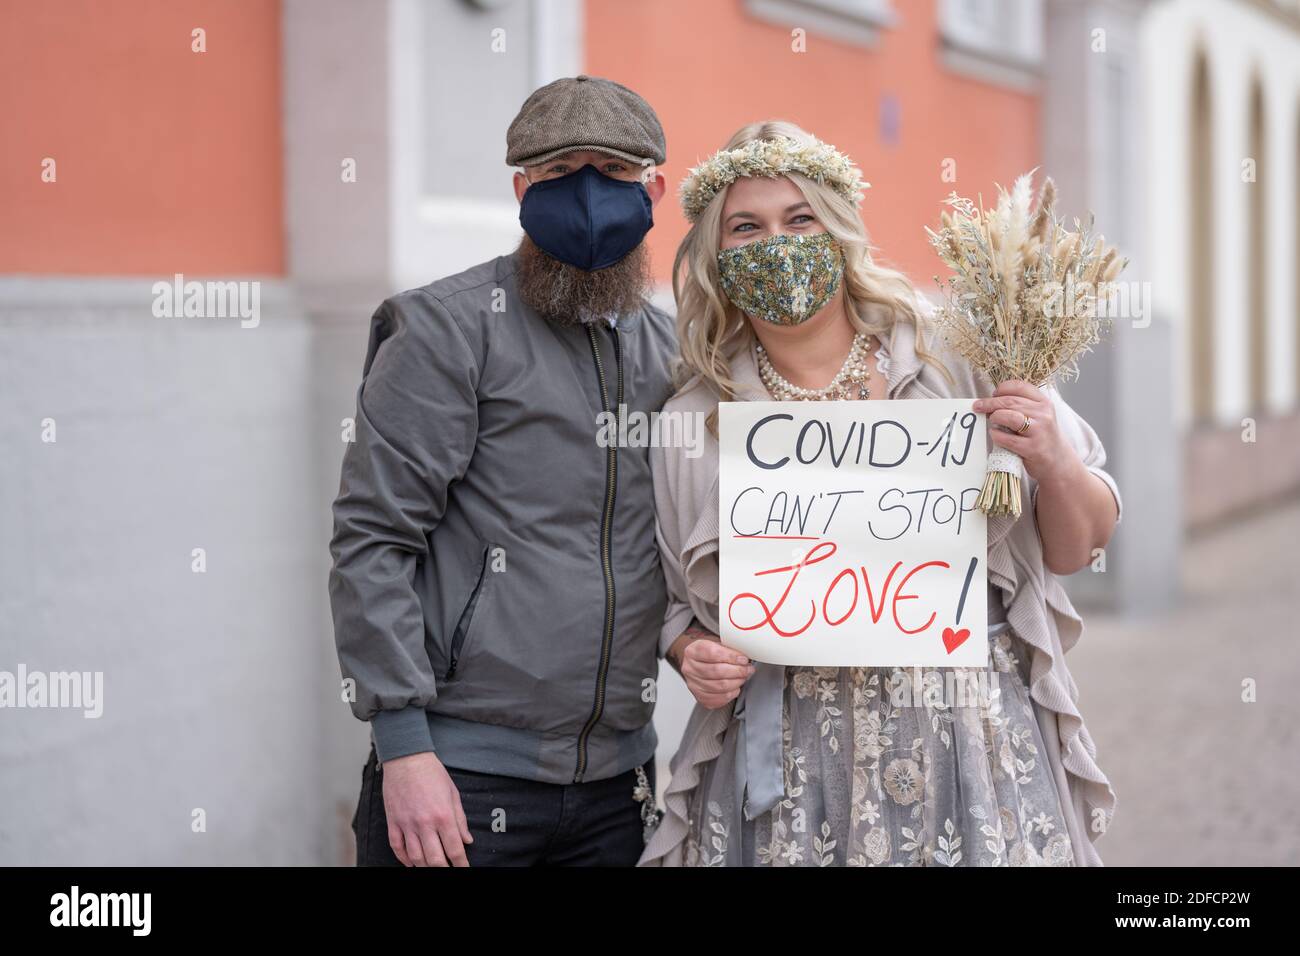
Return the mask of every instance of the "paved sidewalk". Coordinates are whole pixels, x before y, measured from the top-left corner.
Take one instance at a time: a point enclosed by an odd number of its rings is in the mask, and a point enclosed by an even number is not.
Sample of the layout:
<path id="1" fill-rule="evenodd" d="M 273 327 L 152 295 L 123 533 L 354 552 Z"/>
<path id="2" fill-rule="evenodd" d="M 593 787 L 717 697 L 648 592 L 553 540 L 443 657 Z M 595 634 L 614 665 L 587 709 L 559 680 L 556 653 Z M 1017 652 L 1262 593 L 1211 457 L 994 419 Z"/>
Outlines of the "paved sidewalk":
<path id="1" fill-rule="evenodd" d="M 1098 748 L 1098 761 L 1118 794 L 1118 806 L 1111 830 L 1097 845 L 1106 865 L 1294 865 L 1300 862 L 1300 676 L 1300 501 L 1190 542 L 1183 554 L 1184 597 L 1174 612 L 1142 620 L 1121 620 L 1085 613 L 1085 634 L 1067 659 L 1080 691 L 1080 707 Z M 1256 682 L 1256 703 L 1242 702 L 1242 681 L 1250 677 Z"/>

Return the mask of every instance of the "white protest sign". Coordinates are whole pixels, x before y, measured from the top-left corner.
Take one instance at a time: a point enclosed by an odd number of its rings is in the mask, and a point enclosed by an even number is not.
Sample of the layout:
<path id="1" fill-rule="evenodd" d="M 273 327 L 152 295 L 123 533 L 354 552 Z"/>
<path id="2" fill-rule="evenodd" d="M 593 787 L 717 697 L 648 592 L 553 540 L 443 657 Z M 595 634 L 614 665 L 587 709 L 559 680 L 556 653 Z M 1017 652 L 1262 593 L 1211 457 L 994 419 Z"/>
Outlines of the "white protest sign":
<path id="1" fill-rule="evenodd" d="M 986 471 L 986 416 L 972 412 L 972 399 L 812 402 L 733 402 L 720 405 L 719 616 L 722 641 L 756 660 L 775 664 L 813 666 L 987 667 L 987 520 L 975 505 Z"/>

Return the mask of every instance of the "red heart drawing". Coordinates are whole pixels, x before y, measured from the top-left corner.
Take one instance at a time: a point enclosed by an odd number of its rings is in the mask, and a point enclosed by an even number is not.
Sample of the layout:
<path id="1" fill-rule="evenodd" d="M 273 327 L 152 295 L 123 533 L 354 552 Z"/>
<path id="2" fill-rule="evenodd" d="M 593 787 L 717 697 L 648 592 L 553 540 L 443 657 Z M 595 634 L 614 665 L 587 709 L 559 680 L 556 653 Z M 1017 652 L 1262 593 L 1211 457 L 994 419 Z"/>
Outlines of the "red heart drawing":
<path id="1" fill-rule="evenodd" d="M 969 637 L 971 632 L 969 628 L 963 628 L 959 631 L 955 631 L 951 628 L 945 627 L 942 636 L 943 642 L 948 653 L 950 654 L 963 644 Z"/>

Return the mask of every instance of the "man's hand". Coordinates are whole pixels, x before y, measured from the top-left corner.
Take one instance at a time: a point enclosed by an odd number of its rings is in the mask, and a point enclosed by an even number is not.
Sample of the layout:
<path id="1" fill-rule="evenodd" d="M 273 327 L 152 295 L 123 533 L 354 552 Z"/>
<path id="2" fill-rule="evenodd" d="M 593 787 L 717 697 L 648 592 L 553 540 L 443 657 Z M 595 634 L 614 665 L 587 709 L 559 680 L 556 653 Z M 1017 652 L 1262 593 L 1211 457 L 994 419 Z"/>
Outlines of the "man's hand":
<path id="1" fill-rule="evenodd" d="M 679 671 L 696 700 L 707 709 L 717 709 L 738 697 L 746 681 L 756 669 L 745 655 L 722 644 L 716 635 L 693 623 L 673 644 L 668 655 Z"/>
<path id="2" fill-rule="evenodd" d="M 384 762 L 382 791 L 387 819 L 390 845 L 396 856 L 405 866 L 469 866 L 463 846 L 473 842 L 457 789 L 443 765 L 433 752 L 422 752 Z"/>

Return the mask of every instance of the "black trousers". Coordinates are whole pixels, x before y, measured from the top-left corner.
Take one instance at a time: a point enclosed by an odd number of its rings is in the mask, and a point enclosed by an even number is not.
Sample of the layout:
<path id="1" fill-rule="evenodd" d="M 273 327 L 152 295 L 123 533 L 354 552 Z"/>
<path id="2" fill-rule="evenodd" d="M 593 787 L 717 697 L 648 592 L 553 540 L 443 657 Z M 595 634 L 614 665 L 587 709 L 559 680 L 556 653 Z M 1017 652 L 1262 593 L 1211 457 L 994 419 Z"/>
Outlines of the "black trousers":
<path id="1" fill-rule="evenodd" d="M 606 780 L 565 784 L 551 784 L 446 767 L 458 790 L 473 840 L 465 849 L 470 866 L 635 866 L 643 848 L 642 803 L 633 795 L 637 784 L 636 770 Z M 362 773 L 360 798 L 351 824 L 356 838 L 357 866 L 402 866 L 390 846 L 383 794 L 383 771 L 373 747 Z M 654 768 L 652 760 L 644 767 L 650 794 L 654 794 Z"/>

